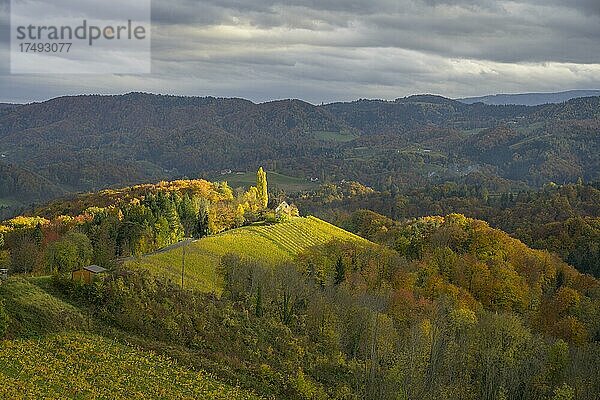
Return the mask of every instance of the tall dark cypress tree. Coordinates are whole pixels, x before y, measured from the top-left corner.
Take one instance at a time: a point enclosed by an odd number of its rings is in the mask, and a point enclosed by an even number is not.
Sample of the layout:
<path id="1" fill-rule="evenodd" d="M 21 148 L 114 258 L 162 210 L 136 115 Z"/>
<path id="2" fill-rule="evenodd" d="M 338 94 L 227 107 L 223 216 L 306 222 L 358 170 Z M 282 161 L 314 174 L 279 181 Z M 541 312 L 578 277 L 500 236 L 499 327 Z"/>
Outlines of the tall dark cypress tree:
<path id="1" fill-rule="evenodd" d="M 35 243 L 38 247 L 41 246 L 41 245 L 43 241 L 43 233 L 40 222 L 38 223 L 35 228 L 33 234 L 33 238 Z"/>
<path id="2" fill-rule="evenodd" d="M 204 199 L 201 203 L 199 209 L 196 227 L 196 236 L 201 238 L 210 235 L 209 220 L 209 202 Z"/>

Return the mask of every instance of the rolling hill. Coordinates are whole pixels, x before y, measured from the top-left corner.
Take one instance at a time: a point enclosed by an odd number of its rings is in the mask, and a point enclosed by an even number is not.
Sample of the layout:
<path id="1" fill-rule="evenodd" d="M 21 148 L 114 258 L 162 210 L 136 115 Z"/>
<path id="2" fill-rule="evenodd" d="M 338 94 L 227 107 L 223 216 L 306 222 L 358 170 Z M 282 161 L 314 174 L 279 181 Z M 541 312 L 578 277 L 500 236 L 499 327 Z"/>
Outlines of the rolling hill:
<path id="1" fill-rule="evenodd" d="M 67 192 L 67 190 L 60 187 L 46 178 L 39 174 L 13 164 L 5 163 L 6 157 L 1 157 L 4 155 L 0 149 L 0 180 L 0 219 L 10 215 L 10 210 L 16 210 L 26 205 L 31 201 L 42 201 L 57 197 Z"/>
<path id="2" fill-rule="evenodd" d="M 14 276 L 5 282 L 0 282 L 0 301 L 4 306 L 9 319 L 5 340 L 0 340 L 0 399 L 31 398 L 61 399 L 68 398 L 112 398 L 116 399 L 145 398 L 165 398 L 184 399 L 195 398 L 218 399 L 259 399 L 255 394 L 219 382 L 208 374 L 178 365 L 173 359 L 127 344 L 127 339 L 118 341 L 93 333 L 96 324 L 90 324 L 89 310 L 79 308 L 57 297 L 50 277 L 23 278 Z"/>
<path id="3" fill-rule="evenodd" d="M 511 389 L 510 398 L 550 399 L 559 388 L 590 394 L 581 399 L 597 399 L 595 359 L 600 355 L 598 316 L 599 282 L 582 274 L 547 252 L 532 249 L 482 221 L 455 214 L 398 222 L 369 211 L 359 211 L 344 225 L 361 237 L 311 216 L 274 224 L 256 223 L 190 242 L 181 242 L 127 263 L 91 286 L 72 281 L 69 268 L 52 277 L 13 276 L 0 285 L 0 326 L 4 340 L 0 344 L 0 398 L 163 398 L 254 399 L 256 393 L 267 398 L 305 399 L 369 398 L 369 393 L 377 393 L 376 399 L 395 398 L 402 389 L 415 392 L 409 398 L 442 398 L 448 389 L 466 387 L 473 395 L 464 398 L 462 390 L 448 399 L 496 398 L 487 378 L 501 369 L 515 372 L 495 379 L 496 385 Z M 98 234 L 97 227 L 114 221 L 114 232 L 132 216 L 130 207 L 153 207 L 161 198 L 165 206 L 155 211 L 180 209 L 165 196 L 151 196 L 157 184 L 101 193 L 80 200 L 106 206 L 121 198 L 125 204 L 123 214 L 108 206 L 115 218 L 97 208 L 93 217 L 58 218 L 68 223 L 79 223 L 80 232 L 70 232 L 55 240 L 42 259 L 55 260 L 57 243 L 76 252 L 85 241 L 83 232 Z M 218 185 L 201 181 L 159 183 L 163 191 L 195 185 L 216 191 Z M 558 354 L 567 374 L 555 379 L 553 364 L 546 363 Z M 185 291 L 178 287 L 185 249 Z M 439 332 L 439 363 L 430 355 Z M 240 256 L 229 258 L 220 271 L 222 256 L 232 253 Z M 43 228 L 38 247 L 43 245 L 49 222 Z M 37 273 L 53 273 L 46 263 Z M 438 379 L 437 387 L 431 387 L 431 375 Z M 493 357 L 494 365 L 479 361 Z M 466 371 L 459 378 L 451 371 Z M 406 361 L 420 359 L 418 366 Z M 153 219 L 149 210 L 143 218 Z"/>
<path id="4" fill-rule="evenodd" d="M 533 106 L 554 103 L 560 103 L 568 101 L 575 98 L 598 96 L 600 95 L 600 90 L 570 90 L 570 91 L 547 93 L 529 93 L 507 94 L 499 94 L 484 96 L 457 99 L 457 100 L 466 104 L 471 104 L 479 102 L 490 105 L 508 105 L 512 104 L 517 105 L 522 105 Z"/>
<path id="5" fill-rule="evenodd" d="M 183 252 L 184 245 L 186 252 L 186 266 L 184 274 L 184 285 L 188 288 L 194 288 L 201 291 L 220 293 L 222 289 L 222 278 L 217 270 L 222 256 L 233 253 L 272 265 L 292 260 L 303 251 L 310 247 L 326 243 L 333 240 L 367 242 L 362 238 L 314 217 L 299 218 L 286 222 L 273 225 L 249 226 L 231 230 L 220 234 L 194 241 L 187 245 L 178 244 L 166 250 L 138 259 L 127 261 L 125 268 L 135 267 L 147 269 L 157 276 L 162 276 L 174 282 L 180 283 Z"/>
<path id="6" fill-rule="evenodd" d="M 218 382 L 208 375 L 186 369 L 178 365 L 171 359 L 146 351 L 127 346 L 100 336 L 77 333 L 70 333 L 45 337 L 41 339 L 24 339 L 0 342 L 0 397 L 7 399 L 26 398 L 38 398 L 53 399 L 76 398 L 147 399 L 154 398 L 187 399 L 260 399 L 248 392 Z"/>
<path id="7" fill-rule="evenodd" d="M 50 294 L 41 288 L 48 279 L 44 278 L 25 279 L 21 278 L 13 278 L 7 282 L 0 285 L 0 301 L 4 301 L 5 306 L 11 320 L 7 334 L 8 337 L 38 337 L 44 335 L 85 328 L 85 318 L 83 313 L 76 307 Z"/>
<path id="8" fill-rule="evenodd" d="M 580 176 L 589 181 L 599 179 L 598 154 L 599 97 L 576 98 L 564 103 L 537 106 L 468 104 L 439 96 L 425 95 L 411 96 L 393 101 L 365 100 L 316 106 L 297 100 L 284 100 L 258 104 L 242 99 L 183 97 L 132 93 L 118 96 L 78 96 L 57 98 L 43 102 L 4 108 L 0 113 L 0 152 L 3 161 L 13 167 L 0 169 L 0 182 L 8 182 L 16 199 L 24 203 L 52 198 L 59 192 L 77 192 L 165 179 L 188 177 L 214 178 L 223 170 L 248 172 L 260 165 L 285 177 L 279 186 L 290 191 L 305 189 L 304 181 L 311 177 L 325 177 L 327 181 L 355 180 L 379 189 L 385 188 L 390 178 L 399 186 L 458 179 L 474 171 L 539 187 L 550 181 L 561 183 L 575 180 Z M 508 128 L 515 132 L 509 140 L 498 144 L 498 158 L 482 157 L 469 146 L 474 134 Z M 237 183 L 246 184 L 243 175 Z"/>
<path id="9" fill-rule="evenodd" d="M 255 373 L 273 384 L 264 363 L 258 370 L 253 367 L 229 366 L 227 357 L 239 357 L 236 353 L 207 350 L 200 340 L 192 348 L 166 346 L 145 332 L 148 326 L 135 328 L 126 325 L 127 317 L 119 321 L 112 319 L 113 304 L 101 311 L 93 308 L 87 295 L 100 296 L 109 302 L 109 292 L 102 290 L 94 295 L 83 286 L 73 286 L 69 278 L 33 277 L 14 277 L 0 284 L 0 309 L 6 310 L 8 325 L 4 342 L 0 340 L 0 378 L 4 383 L 0 389 L 0 398 L 95 398 L 256 399 L 261 398 L 250 391 L 261 387 L 261 383 L 250 383 Z M 189 243 L 182 242 L 138 260 L 132 260 L 124 267 L 145 267 L 158 277 L 165 276 L 178 283 L 182 247 L 187 249 L 186 288 L 221 294 L 224 280 L 218 268 L 222 256 L 229 253 L 238 254 L 246 260 L 253 259 L 270 266 L 294 260 L 296 256 L 311 247 L 336 241 L 358 243 L 371 243 L 366 240 L 314 217 L 298 218 L 272 225 L 255 225 L 234 229 Z M 215 309 L 216 314 L 204 322 L 213 326 L 205 331 L 207 339 L 224 329 L 233 336 L 238 334 L 223 325 L 219 310 Z M 153 289 L 136 288 L 132 295 L 150 295 Z M 262 333 L 271 335 L 280 330 L 280 326 L 270 326 Z M 271 349 L 271 341 L 263 337 L 261 347 Z M 214 337 L 210 346 L 230 341 Z M 72 297 L 81 289 L 86 295 Z M 182 291 L 179 295 L 192 296 L 191 292 Z M 274 389 L 265 387 L 263 395 Z M 176 287 L 167 285 L 172 294 Z M 213 297 L 218 303 L 217 297 L 207 296 L 203 301 Z M 243 389 L 238 387 L 244 379 Z M 208 375 L 205 370 L 217 375 Z M 134 272 L 125 276 L 136 276 Z"/>

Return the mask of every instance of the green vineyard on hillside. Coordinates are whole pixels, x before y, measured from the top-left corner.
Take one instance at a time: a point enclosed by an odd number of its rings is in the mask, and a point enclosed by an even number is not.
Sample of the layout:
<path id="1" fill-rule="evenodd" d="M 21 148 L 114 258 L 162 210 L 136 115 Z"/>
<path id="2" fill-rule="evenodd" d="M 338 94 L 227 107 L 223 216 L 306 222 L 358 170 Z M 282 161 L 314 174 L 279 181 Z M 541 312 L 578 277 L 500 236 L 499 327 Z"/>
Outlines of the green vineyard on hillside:
<path id="1" fill-rule="evenodd" d="M 314 217 L 295 218 L 288 222 L 271 225 L 256 225 L 239 228 L 195 241 L 186 246 L 186 266 L 184 276 L 184 283 L 186 287 L 219 294 L 222 288 L 222 278 L 217 270 L 221 257 L 229 253 L 234 253 L 273 265 L 294 259 L 298 254 L 312 246 L 323 244 L 333 240 L 366 242 L 364 239 L 326 222 Z M 183 253 L 183 245 L 169 250 L 128 262 L 127 267 L 135 266 L 148 269 L 156 275 L 162 276 L 175 282 L 180 282 Z"/>
<path id="2" fill-rule="evenodd" d="M 0 398 L 7 399 L 94 399 L 98 398 L 109 399 L 226 399 L 231 400 L 260 399 L 251 393 L 220 383 L 203 373 L 184 369 L 170 359 L 151 352 L 135 349 L 98 336 L 75 333 L 46 337 L 42 339 L 5 341 L 0 342 Z"/>
<path id="3" fill-rule="evenodd" d="M 0 285 L 0 300 L 4 303 L 6 310 L 11 317 L 11 326 L 8 333 L 9 336 L 32 337 L 74 329 L 83 329 L 86 324 L 85 317 L 79 309 L 68 303 L 48 293 L 39 286 L 50 281 L 49 277 L 34 278 L 26 279 L 18 277 L 14 277 Z"/>

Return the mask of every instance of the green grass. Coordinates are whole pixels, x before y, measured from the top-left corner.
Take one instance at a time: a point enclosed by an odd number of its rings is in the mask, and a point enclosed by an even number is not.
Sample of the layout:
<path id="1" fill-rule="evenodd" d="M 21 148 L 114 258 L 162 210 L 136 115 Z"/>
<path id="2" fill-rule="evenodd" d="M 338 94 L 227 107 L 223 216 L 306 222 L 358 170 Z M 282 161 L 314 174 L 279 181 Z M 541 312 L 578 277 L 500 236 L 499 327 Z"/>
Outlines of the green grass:
<path id="1" fill-rule="evenodd" d="M 373 159 L 389 153 L 389 149 L 383 149 L 375 147 L 361 146 L 357 147 L 353 147 L 347 154 L 349 157 L 347 158 L 357 158 L 367 160 Z"/>
<path id="2" fill-rule="evenodd" d="M 544 138 L 550 137 L 553 135 L 551 134 L 544 134 L 544 135 L 527 138 L 519 142 L 513 144 L 508 147 L 512 150 L 514 150 L 526 144 L 532 143 Z"/>
<path id="3" fill-rule="evenodd" d="M 406 148 L 400 150 L 396 152 L 396 154 L 405 155 L 411 155 L 426 156 L 430 159 L 438 159 L 442 160 L 447 159 L 447 156 L 443 153 L 436 150 L 427 149 L 419 148 Z"/>
<path id="4" fill-rule="evenodd" d="M 523 134 L 528 135 L 537 131 L 545 127 L 545 122 L 537 122 L 528 125 L 522 126 L 517 127 L 516 129 L 519 133 Z"/>
<path id="5" fill-rule="evenodd" d="M 0 342 L 0 398 L 7 399 L 165 399 L 258 399 L 259 397 L 243 390 L 220 383 L 210 376 L 203 373 L 185 369 L 169 358 L 121 344 L 99 336 L 76 333 L 49 336 L 42 339 L 4 341 Z"/>
<path id="6" fill-rule="evenodd" d="M 478 134 L 488 128 L 474 128 L 472 129 L 466 129 L 462 130 L 463 133 L 470 136 L 470 135 L 474 135 Z"/>
<path id="7" fill-rule="evenodd" d="M 331 131 L 313 131 L 312 134 L 315 139 L 320 140 L 335 142 L 349 142 L 358 138 L 358 135 L 349 132 L 343 131 L 339 132 Z"/>
<path id="8" fill-rule="evenodd" d="M 344 241 L 367 241 L 355 235 L 319 219 L 312 217 L 295 218 L 288 222 L 271 225 L 243 227 L 212 236 L 193 242 L 186 247 L 186 267 L 184 277 L 185 286 L 206 292 L 222 293 L 223 279 L 217 268 L 223 255 L 233 253 L 273 265 L 292 260 L 303 251 L 312 246 L 326 243 L 336 239 Z M 181 281 L 182 247 L 127 262 L 127 267 L 141 267 L 149 270 L 155 275 L 164 277 L 178 283 Z"/>
<path id="9" fill-rule="evenodd" d="M 86 325 L 86 319 L 79 309 L 51 295 L 36 284 L 36 280 L 29 280 L 22 278 L 14 277 L 0 285 L 0 299 L 4 300 L 5 307 L 10 319 L 8 337 L 32 337 L 75 329 L 83 329 Z"/>
<path id="10" fill-rule="evenodd" d="M 286 175 L 271 171 L 267 171 L 267 175 L 269 186 L 272 188 L 279 188 L 289 192 L 295 192 L 313 189 L 317 186 L 317 184 L 306 179 Z M 239 174 L 233 173 L 216 177 L 217 180 L 226 180 L 230 186 L 234 188 L 241 187 L 247 188 L 256 185 L 256 172 L 246 172 L 248 173 Z"/>

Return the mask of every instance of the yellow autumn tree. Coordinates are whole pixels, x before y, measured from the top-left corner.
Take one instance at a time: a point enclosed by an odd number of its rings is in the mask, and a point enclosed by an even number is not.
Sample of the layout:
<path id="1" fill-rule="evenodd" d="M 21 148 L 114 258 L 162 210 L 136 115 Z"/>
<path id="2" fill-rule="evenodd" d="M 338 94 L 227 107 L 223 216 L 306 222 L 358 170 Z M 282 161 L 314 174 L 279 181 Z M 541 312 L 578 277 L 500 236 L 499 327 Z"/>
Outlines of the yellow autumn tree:
<path id="1" fill-rule="evenodd" d="M 258 184 L 256 185 L 258 192 L 260 205 L 265 209 L 268 205 L 268 195 L 267 180 L 266 173 L 261 166 L 257 172 L 256 183 Z"/>

